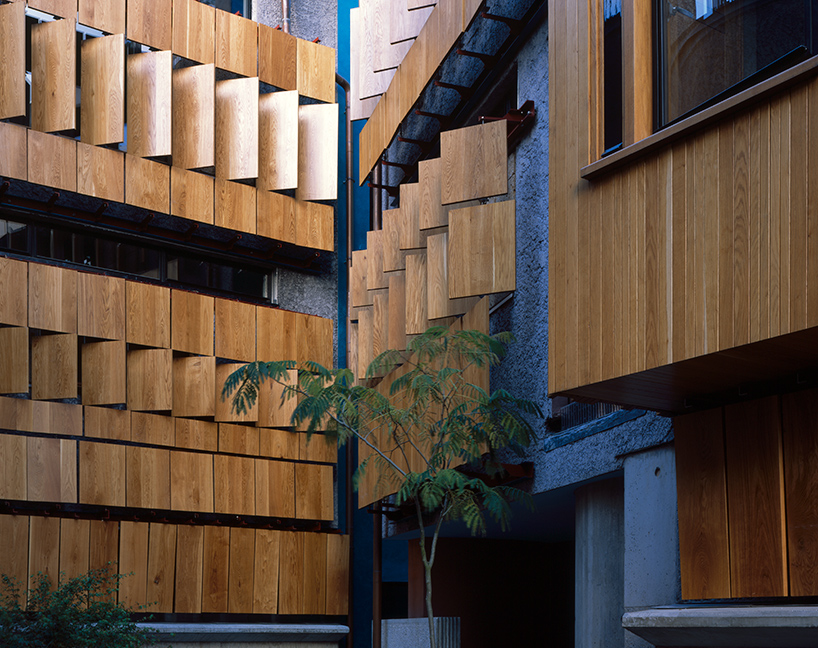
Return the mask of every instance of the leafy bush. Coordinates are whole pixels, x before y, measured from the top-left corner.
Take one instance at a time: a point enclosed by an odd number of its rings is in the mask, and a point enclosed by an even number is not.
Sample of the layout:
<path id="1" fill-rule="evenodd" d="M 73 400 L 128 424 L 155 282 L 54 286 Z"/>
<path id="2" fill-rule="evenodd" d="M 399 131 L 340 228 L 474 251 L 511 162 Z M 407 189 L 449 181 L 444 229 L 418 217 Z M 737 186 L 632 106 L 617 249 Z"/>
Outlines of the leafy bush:
<path id="1" fill-rule="evenodd" d="M 107 568 L 102 568 L 69 579 L 62 575 L 60 584 L 54 588 L 48 575 L 40 573 L 32 577 L 32 587 L 28 591 L 27 600 L 20 583 L 7 575 L 0 576 L 0 646 L 7 648 L 137 648 L 151 642 L 150 633 L 132 621 L 130 611 L 115 601 L 122 575 L 113 573 Z"/>

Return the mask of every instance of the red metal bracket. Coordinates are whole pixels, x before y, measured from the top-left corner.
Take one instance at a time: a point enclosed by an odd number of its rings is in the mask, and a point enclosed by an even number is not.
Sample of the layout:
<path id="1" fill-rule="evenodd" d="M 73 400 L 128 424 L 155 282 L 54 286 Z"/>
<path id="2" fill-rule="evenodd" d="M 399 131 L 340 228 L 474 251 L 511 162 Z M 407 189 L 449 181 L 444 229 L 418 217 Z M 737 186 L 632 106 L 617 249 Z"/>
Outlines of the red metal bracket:
<path id="1" fill-rule="evenodd" d="M 528 100 L 518 109 L 512 110 L 502 117 L 482 116 L 478 118 L 479 123 L 484 123 L 494 121 L 506 120 L 507 124 L 507 137 L 510 146 L 517 143 L 525 131 L 532 125 L 536 115 L 535 104 L 533 100 Z"/>

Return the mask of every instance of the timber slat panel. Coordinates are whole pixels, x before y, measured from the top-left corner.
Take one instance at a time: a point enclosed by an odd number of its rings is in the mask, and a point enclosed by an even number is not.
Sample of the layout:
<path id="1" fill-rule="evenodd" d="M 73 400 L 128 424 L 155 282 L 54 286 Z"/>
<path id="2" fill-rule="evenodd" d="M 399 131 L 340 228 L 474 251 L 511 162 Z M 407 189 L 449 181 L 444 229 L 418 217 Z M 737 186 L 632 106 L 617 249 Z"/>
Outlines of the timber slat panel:
<path id="1" fill-rule="evenodd" d="M 304 562 L 303 583 L 304 597 L 302 613 L 307 614 L 326 614 L 327 582 L 327 541 L 328 535 L 323 533 L 304 533 Z"/>
<path id="2" fill-rule="evenodd" d="M 85 39 L 81 46 L 81 90 L 80 133 L 82 141 L 92 145 L 116 144 L 123 141 L 125 112 L 125 38 L 123 34 Z"/>
<path id="3" fill-rule="evenodd" d="M 259 456 L 259 429 L 254 427 L 222 423 L 219 424 L 218 441 L 218 448 L 221 453 L 252 455 Z"/>
<path id="4" fill-rule="evenodd" d="M 22 180 L 28 180 L 28 130 L 23 126 L 10 123 L 0 122 L 0 147 L 4 152 L 4 156 L 0 157 L 0 175 Z"/>
<path id="5" fill-rule="evenodd" d="M 297 353 L 297 313 L 280 309 L 257 306 L 257 352 L 258 360 L 263 361 L 295 360 Z"/>
<path id="6" fill-rule="evenodd" d="M 120 522 L 119 573 L 127 576 L 120 581 L 119 596 L 119 602 L 129 607 L 137 608 L 146 602 L 146 596 L 148 565 L 149 533 L 149 524 L 126 521 Z"/>
<path id="7" fill-rule="evenodd" d="M 265 459 L 255 459 L 255 505 L 256 515 L 290 518 L 296 517 L 295 500 L 295 464 L 281 461 L 269 461 Z"/>
<path id="8" fill-rule="evenodd" d="M 227 180 L 216 178 L 214 186 L 215 198 L 214 224 L 219 227 L 255 234 L 256 230 L 257 202 L 257 192 L 254 187 Z"/>
<path id="9" fill-rule="evenodd" d="M 27 496 L 27 437 L 17 435 L 1 434 L 0 439 L 0 497 L 15 500 L 25 500 Z M 35 457 L 35 461 L 40 460 Z"/>
<path id="10" fill-rule="evenodd" d="M 362 57 L 365 44 L 360 35 L 360 8 L 352 8 L 350 12 L 350 72 L 351 102 L 349 108 L 352 120 L 368 119 L 372 115 L 379 97 L 371 97 L 367 99 L 361 99 L 363 77 L 369 74 L 375 75 L 374 71 L 362 70 Z"/>
<path id="11" fill-rule="evenodd" d="M 163 509 L 170 509 L 171 505 L 170 488 L 170 451 L 166 449 L 138 447 L 127 447 L 126 458 L 126 503 L 128 507 Z"/>
<path id="12" fill-rule="evenodd" d="M 178 525 L 150 523 L 149 528 L 149 539 L 147 573 L 146 602 L 152 602 L 151 609 L 159 613 L 169 613 L 174 611 L 175 560 Z"/>
<path id="13" fill-rule="evenodd" d="M 77 331 L 79 335 L 110 340 L 123 340 L 125 336 L 125 279 L 82 272 L 77 275 L 77 295 L 78 301 L 83 307 L 78 310 L 78 324 Z"/>
<path id="14" fill-rule="evenodd" d="M 349 536 L 330 534 L 327 538 L 327 578 L 326 601 L 326 614 L 331 615 L 348 613 L 349 552 Z"/>
<path id="15" fill-rule="evenodd" d="M 392 273 L 389 278 L 388 315 L 388 328 L 387 345 L 388 349 L 406 350 L 406 281 L 405 272 Z"/>
<path id="16" fill-rule="evenodd" d="M 681 573 L 683 599 L 730 598 L 730 564 L 728 536 L 726 473 L 724 450 L 723 409 L 714 409 L 675 418 L 674 423 Z"/>
<path id="17" fill-rule="evenodd" d="M 172 72 L 172 103 L 173 107 L 172 128 L 172 153 L 174 166 L 189 169 L 209 167 L 215 165 L 215 66 L 210 64 L 177 69 Z"/>
<path id="18" fill-rule="evenodd" d="M 258 74 L 261 81 L 287 91 L 295 91 L 297 87 L 297 39 L 291 35 L 263 24 L 259 24 L 258 65 Z"/>
<path id="19" fill-rule="evenodd" d="M 256 327 L 256 309 L 255 305 L 227 299 L 216 299 L 215 304 L 215 353 L 217 357 L 248 362 L 254 361 L 256 357 L 256 343 L 254 334 Z"/>
<path id="20" fill-rule="evenodd" d="M 126 486 L 126 447 L 106 443 L 92 442 L 81 442 L 79 449 L 79 503 L 106 506 L 125 506 L 126 502 L 125 494 Z"/>
<path id="21" fill-rule="evenodd" d="M 245 613 L 253 610 L 254 588 L 255 529 L 232 527 L 230 531 L 230 557 L 228 587 L 228 610 L 232 613 Z"/>
<path id="22" fill-rule="evenodd" d="M 77 141 L 54 135 L 39 132 L 33 129 L 28 131 L 28 138 L 27 175 L 30 182 L 67 191 L 77 191 Z"/>
<path id="23" fill-rule="evenodd" d="M 217 82 L 215 86 L 215 138 L 216 154 L 215 159 L 216 177 L 222 179 L 250 179 L 258 177 L 259 141 L 259 117 L 258 102 L 259 82 L 257 77 L 245 79 L 231 79 Z"/>
<path id="24" fill-rule="evenodd" d="M 130 205 L 165 214 L 170 211 L 170 167 L 160 163 L 128 154 L 125 155 L 125 202 Z"/>
<path id="25" fill-rule="evenodd" d="M 76 22 L 72 13 L 72 18 L 33 25 L 30 32 L 32 77 L 31 86 L 31 127 L 37 131 L 50 132 L 76 129 L 75 95 L 76 63 L 75 33 Z"/>
<path id="26" fill-rule="evenodd" d="M 218 425 L 214 422 L 180 418 L 175 419 L 175 443 L 177 447 L 211 451 L 216 452 L 218 445 Z"/>
<path id="27" fill-rule="evenodd" d="M 442 184 L 441 193 L 443 205 L 507 193 L 507 159 L 506 126 L 504 119 L 493 122 L 441 133 L 441 148 Z"/>
<path id="28" fill-rule="evenodd" d="M 331 436 L 315 433 L 310 436 L 304 433 L 298 434 L 299 442 L 299 458 L 303 461 L 326 463 L 335 463 L 337 460 L 337 441 Z"/>
<path id="29" fill-rule="evenodd" d="M 359 309 L 358 314 L 359 318 L 358 327 L 357 351 L 358 353 L 357 376 L 362 379 L 366 374 L 368 368 L 374 358 L 373 352 L 374 346 L 374 306 L 367 306 Z"/>
<path id="30" fill-rule="evenodd" d="M 265 529 L 255 529 L 254 587 L 252 612 L 256 614 L 276 614 L 278 607 L 279 553 L 279 545 L 280 531 Z"/>
<path id="31" fill-rule="evenodd" d="M 82 361 L 81 365 L 82 399 L 83 403 L 93 405 L 109 405 L 125 403 L 127 399 L 126 392 L 126 343 L 122 341 L 90 342 L 82 345 Z"/>
<path id="32" fill-rule="evenodd" d="M 25 6 L 22 2 L 17 2 L 0 6 L 0 56 L 4 62 L 0 72 L 0 120 L 25 115 L 27 102 L 25 78 L 26 66 L 26 39 Z"/>
<path id="33" fill-rule="evenodd" d="M 215 390 L 214 396 L 215 406 L 215 421 L 220 422 L 254 422 L 258 420 L 258 409 L 259 405 L 257 400 L 245 412 L 240 414 L 233 409 L 232 404 L 232 397 L 222 398 L 222 391 L 225 383 L 229 376 L 243 366 L 239 363 L 224 363 L 216 365 Z"/>
<path id="34" fill-rule="evenodd" d="M 434 159 L 423 160 L 418 163 L 419 185 L 419 229 L 430 229 L 448 225 L 448 218 L 446 210 L 442 207 L 442 197 L 441 158 L 432 158 Z"/>
<path id="35" fill-rule="evenodd" d="M 215 512 L 242 515 L 255 515 L 255 507 L 254 487 L 255 483 L 254 458 L 214 455 L 214 467 L 215 498 L 214 500 Z"/>
<path id="36" fill-rule="evenodd" d="M 172 290 L 171 294 L 172 316 L 172 341 L 171 345 L 174 350 L 203 355 L 212 355 L 214 351 L 214 298 L 206 295 L 184 291 Z"/>
<path id="37" fill-rule="evenodd" d="M 227 70 L 246 77 L 257 77 L 258 24 L 251 20 L 238 16 L 226 11 L 216 11 L 215 63 L 217 67 Z"/>
<path id="38" fill-rule="evenodd" d="M 169 348 L 171 344 L 170 290 L 166 287 L 142 283 L 127 281 L 126 286 L 127 319 L 126 336 L 126 342 L 155 347 Z"/>
<path id="39" fill-rule="evenodd" d="M 260 437 L 260 455 L 264 457 L 268 457 L 290 459 L 299 459 L 299 435 L 289 430 L 277 429 L 260 429 L 259 433 Z"/>
<path id="40" fill-rule="evenodd" d="M 389 294 L 388 289 L 374 291 L 373 300 L 373 331 L 372 335 L 373 341 L 373 356 L 376 357 L 388 350 L 389 314 Z"/>
<path id="41" fill-rule="evenodd" d="M 174 451 L 170 456 L 171 483 L 170 487 L 171 499 L 171 507 L 175 510 L 205 512 L 213 512 L 214 485 L 213 478 L 213 456 L 208 454 Z"/>
<path id="42" fill-rule="evenodd" d="M 278 593 L 278 614 L 302 614 L 304 598 L 303 586 L 304 562 L 304 533 L 280 532 L 280 573 Z"/>
<path id="43" fill-rule="evenodd" d="M 366 281 L 366 286 L 369 291 L 388 288 L 388 280 L 384 273 L 384 244 L 385 230 L 372 230 L 367 233 L 366 262 L 367 260 Z"/>
<path id="44" fill-rule="evenodd" d="M 230 554 L 230 529 L 224 527 L 204 526 L 204 566 L 202 604 L 202 612 L 228 612 L 228 582 Z"/>
<path id="45" fill-rule="evenodd" d="M 204 534 L 205 526 L 179 525 L 177 532 L 175 575 L 176 579 L 175 590 L 175 613 L 200 613 L 202 609 L 202 602 Z"/>
<path id="46" fill-rule="evenodd" d="M 327 103 L 335 102 L 335 49 L 323 45 L 299 38 L 297 42 L 297 76 L 296 80 L 298 93 L 303 96 L 309 97 Z"/>
<path id="47" fill-rule="evenodd" d="M 333 466 L 306 464 L 296 464 L 295 472 L 296 490 L 296 517 L 301 519 L 330 520 L 334 517 L 333 479 Z"/>
<path id="48" fill-rule="evenodd" d="M 29 517 L 18 515 L 0 515 L 0 545 L 7 549 L 0 554 L 0 572 L 13 578 L 20 583 L 27 583 L 29 559 L 28 553 L 29 545 Z"/>
<path id="49" fill-rule="evenodd" d="M 131 416 L 131 440 L 138 443 L 167 446 L 173 446 L 175 443 L 175 422 L 172 417 L 141 412 L 132 411 Z"/>
<path id="50" fill-rule="evenodd" d="M 60 552 L 59 561 L 60 581 L 64 582 L 68 579 L 86 574 L 89 570 L 90 544 L 90 520 L 63 518 L 60 521 Z"/>
<path id="51" fill-rule="evenodd" d="M 296 201 L 296 233 L 295 244 L 309 248 L 330 251 L 335 250 L 334 233 L 334 210 L 332 206 L 323 204 L 304 201 Z"/>
<path id="52" fill-rule="evenodd" d="M 298 401 L 294 398 L 283 398 L 285 387 L 274 380 L 267 380 L 259 386 L 258 395 L 258 426 L 283 428 L 292 426 L 292 415 Z M 288 370 L 290 384 L 295 384 L 297 380 L 297 370 Z"/>
<path id="53" fill-rule="evenodd" d="M 388 4 L 390 9 L 389 26 L 389 39 L 392 44 L 416 38 L 432 11 L 432 7 L 425 7 L 411 11 L 405 2 L 392 2 Z"/>
<path id="54" fill-rule="evenodd" d="M 13 326 L 20 326 L 24 327 L 29 325 L 28 308 L 28 263 L 0 256 L 0 291 L 5 297 L 0 303 L 0 323 Z"/>
<path id="55" fill-rule="evenodd" d="M 215 415 L 216 368 L 215 357 L 181 357 L 173 359 L 173 416 L 180 417 L 207 417 Z"/>
<path id="56" fill-rule="evenodd" d="M 110 201 L 124 202 L 125 172 L 124 167 L 125 155 L 121 152 L 90 145 L 83 142 L 76 142 L 77 170 L 77 192 Z"/>
<path id="57" fill-rule="evenodd" d="M 28 325 L 32 328 L 38 328 L 57 332 L 72 333 L 77 331 L 77 271 L 39 264 L 29 264 L 28 287 Z"/>
<path id="58" fill-rule="evenodd" d="M 214 224 L 214 179 L 204 174 L 186 170 L 174 165 L 171 169 L 171 214 L 177 216 L 209 224 Z"/>
<path id="59" fill-rule="evenodd" d="M 401 209 L 392 209 L 383 211 L 382 243 L 383 247 L 383 272 L 390 272 L 405 269 L 405 254 L 401 254 L 400 243 Z"/>
<path id="60" fill-rule="evenodd" d="M 76 334 L 53 334 L 36 336 L 31 337 L 31 398 L 44 400 L 53 399 L 76 398 L 78 394 L 77 384 L 78 376 L 78 340 Z"/>
<path id="61" fill-rule="evenodd" d="M 205 64 L 213 64 L 215 60 L 215 31 L 216 9 L 196 0 L 173 0 L 173 17 L 172 50 L 175 54 L 194 61 Z"/>
<path id="62" fill-rule="evenodd" d="M 27 479 L 27 500 L 34 501 L 77 503 L 77 463 L 76 456 L 77 442 L 63 439 L 57 439 L 28 437 L 26 449 L 27 455 L 26 471 Z"/>
<path id="63" fill-rule="evenodd" d="M 173 362 L 171 349 L 134 349 L 127 352 L 127 401 L 129 410 L 142 411 L 167 411 L 172 409 L 173 397 L 172 366 Z"/>
<path id="64" fill-rule="evenodd" d="M 84 407 L 85 421 L 85 436 L 90 437 L 123 441 L 129 441 L 131 437 L 130 421 L 131 411 L 99 407 Z"/>
<path id="65" fill-rule="evenodd" d="M 127 39 L 147 45 L 158 50 L 170 50 L 172 45 L 172 13 L 173 7 L 172 0 L 127 0 Z"/>
<path id="66" fill-rule="evenodd" d="M 107 520 L 90 520 L 89 537 L 89 569 L 100 569 L 108 567 L 113 570 L 111 563 L 118 561 L 119 541 L 119 522 Z"/>
<path id="67" fill-rule="evenodd" d="M 0 393 L 8 394 L 25 393 L 29 392 L 29 330 L 24 327 L 5 327 L 0 329 Z"/>
<path id="68" fill-rule="evenodd" d="M 172 68 L 172 54 L 169 50 L 130 55 L 127 60 L 127 78 L 128 96 L 127 100 L 128 152 L 139 157 L 169 156 L 172 152 L 171 126 Z"/>
<path id="69" fill-rule="evenodd" d="M 298 173 L 296 195 L 297 200 L 337 200 L 337 190 L 338 159 L 336 153 L 338 145 L 338 104 L 299 105 L 298 122 Z"/>
<path id="70" fill-rule="evenodd" d="M 28 539 L 29 543 L 28 560 L 28 577 L 34 576 L 41 572 L 47 576 L 52 584 L 57 582 L 59 574 L 59 552 L 60 518 L 32 516 L 30 520 Z M 29 578 L 24 580 L 29 583 Z"/>
<path id="71" fill-rule="evenodd" d="M 352 302 L 352 307 L 357 308 L 367 306 L 372 304 L 372 297 L 367 288 L 367 275 L 368 271 L 367 250 L 356 250 L 352 252 L 352 276 L 351 280 Z"/>
<path id="72" fill-rule="evenodd" d="M 446 318 L 463 314 L 469 310 L 476 302 L 475 298 L 467 298 L 449 299 L 449 276 L 451 272 L 448 266 L 448 248 L 449 234 L 445 232 L 428 237 L 427 242 L 428 246 L 427 259 L 427 281 L 428 315 L 430 320 Z"/>
<path id="73" fill-rule="evenodd" d="M 296 330 L 297 348 L 296 359 L 300 364 L 310 361 L 319 363 L 326 368 L 333 367 L 333 331 L 332 320 L 325 318 L 303 314 L 298 314 Z"/>
<path id="74" fill-rule="evenodd" d="M 259 162 L 257 187 L 261 190 L 283 190 L 296 188 L 298 175 L 298 94 L 295 90 L 261 94 L 258 99 L 259 121 Z"/>
<path id="75" fill-rule="evenodd" d="M 111 34 L 125 33 L 126 27 L 126 0 L 78 0 L 78 22 L 95 28 L 101 31 Z"/>
<path id="76" fill-rule="evenodd" d="M 289 196 L 273 192 L 260 190 L 257 194 L 257 209 L 256 226 L 258 235 L 292 243 L 296 243 L 296 215 L 298 202 Z"/>
<path id="77" fill-rule="evenodd" d="M 420 231 L 420 183 L 403 184 L 400 191 L 401 207 L 400 249 L 404 250 L 415 249 L 421 249 L 425 247 L 425 238 Z"/>

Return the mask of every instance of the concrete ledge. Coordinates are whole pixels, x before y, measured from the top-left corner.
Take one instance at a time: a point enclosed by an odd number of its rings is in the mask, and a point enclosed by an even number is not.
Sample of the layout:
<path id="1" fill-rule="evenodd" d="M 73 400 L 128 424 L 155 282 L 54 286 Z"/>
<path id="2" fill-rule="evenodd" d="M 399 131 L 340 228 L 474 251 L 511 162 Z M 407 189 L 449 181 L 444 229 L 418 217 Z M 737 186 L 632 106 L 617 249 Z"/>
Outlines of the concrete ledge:
<path id="1" fill-rule="evenodd" d="M 725 606 L 719 607 L 673 606 L 653 608 L 625 613 L 621 621 L 624 628 L 655 645 L 666 647 L 683 646 L 687 647 L 752 648 L 813 648 L 818 645 L 818 606 Z"/>
<path id="2" fill-rule="evenodd" d="M 174 643 L 264 643 L 287 642 L 310 643 L 328 643 L 337 642 L 348 634 L 349 628 L 343 625 L 286 624 L 176 623 L 145 623 L 139 625 L 157 631 L 156 640 Z"/>

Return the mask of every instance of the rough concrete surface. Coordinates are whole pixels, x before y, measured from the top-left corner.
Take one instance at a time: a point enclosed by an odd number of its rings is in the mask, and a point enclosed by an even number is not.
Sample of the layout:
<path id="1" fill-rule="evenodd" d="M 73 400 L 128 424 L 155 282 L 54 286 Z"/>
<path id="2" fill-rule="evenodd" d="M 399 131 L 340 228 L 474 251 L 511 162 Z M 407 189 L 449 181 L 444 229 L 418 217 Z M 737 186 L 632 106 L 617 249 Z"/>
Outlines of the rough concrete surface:
<path id="1" fill-rule="evenodd" d="M 338 27 L 337 16 L 337 0 L 289 0 L 290 12 L 290 32 L 297 37 L 309 40 L 319 39 L 322 44 L 336 49 L 338 41 L 337 34 Z M 253 20 L 274 27 L 283 23 L 282 16 L 282 5 L 281 0 L 253 0 L 252 13 Z"/>
<path id="2" fill-rule="evenodd" d="M 391 619 L 382 621 L 382 648 L 425 648 L 430 647 L 428 618 L 415 618 L 413 619 Z M 441 617 L 435 619 L 436 643 L 439 648 L 460 648 L 460 618 Z"/>

